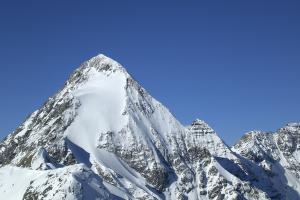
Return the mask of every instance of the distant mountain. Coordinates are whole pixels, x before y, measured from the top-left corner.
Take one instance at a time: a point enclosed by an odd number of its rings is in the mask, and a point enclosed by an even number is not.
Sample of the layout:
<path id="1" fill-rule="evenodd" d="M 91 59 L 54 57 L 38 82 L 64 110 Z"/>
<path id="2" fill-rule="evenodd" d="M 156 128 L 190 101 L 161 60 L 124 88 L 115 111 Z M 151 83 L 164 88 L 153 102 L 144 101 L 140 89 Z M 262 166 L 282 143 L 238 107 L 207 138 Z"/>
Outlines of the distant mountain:
<path id="1" fill-rule="evenodd" d="M 3 140 L 0 145 L 0 200 L 60 200 L 128 199 L 219 199 L 241 200 L 246 199 L 280 199 L 287 200 L 300 199 L 300 124 L 292 123 L 274 133 L 254 132 L 247 133 L 233 148 L 226 145 L 212 128 L 202 120 L 197 119 L 190 125 L 185 127 L 159 102 L 134 80 L 119 63 L 103 55 L 98 55 L 81 65 L 69 78 L 62 89 L 45 103 L 41 108 L 30 115 L 21 126 Z"/>

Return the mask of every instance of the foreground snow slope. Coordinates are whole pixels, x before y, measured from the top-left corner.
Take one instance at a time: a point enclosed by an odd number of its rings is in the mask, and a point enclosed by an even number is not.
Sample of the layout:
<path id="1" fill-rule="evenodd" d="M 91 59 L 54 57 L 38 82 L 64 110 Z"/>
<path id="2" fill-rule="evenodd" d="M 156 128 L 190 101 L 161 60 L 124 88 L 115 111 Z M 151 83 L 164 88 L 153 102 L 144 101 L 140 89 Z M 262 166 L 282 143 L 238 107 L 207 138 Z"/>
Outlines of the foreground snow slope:
<path id="1" fill-rule="evenodd" d="M 201 120 L 195 120 L 191 125 L 186 127 L 180 124 L 172 114 L 133 79 L 119 63 L 103 55 L 98 55 L 81 65 L 70 77 L 62 89 L 35 112 L 19 127 L 0 144 L 0 194 L 8 199 L 190 199 L 283 199 L 295 197 L 299 194 L 298 183 L 299 178 L 294 178 L 291 170 L 280 178 L 280 184 L 274 185 L 275 179 L 271 179 L 263 164 L 259 163 L 243 154 L 244 150 L 244 143 L 231 149 L 223 142 L 211 127 Z M 293 155 L 296 169 L 299 163 L 299 155 L 296 151 Z M 286 164 L 278 161 L 277 165 L 285 169 Z"/>

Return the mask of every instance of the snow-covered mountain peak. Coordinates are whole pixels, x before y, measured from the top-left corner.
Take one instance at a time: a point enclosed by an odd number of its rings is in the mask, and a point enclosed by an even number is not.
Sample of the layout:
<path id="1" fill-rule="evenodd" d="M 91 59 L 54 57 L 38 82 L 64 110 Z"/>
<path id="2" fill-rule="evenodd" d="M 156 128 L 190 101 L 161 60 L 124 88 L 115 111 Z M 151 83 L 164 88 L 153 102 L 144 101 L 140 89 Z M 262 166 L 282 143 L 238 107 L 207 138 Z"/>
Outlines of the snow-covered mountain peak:
<path id="1" fill-rule="evenodd" d="M 103 75 L 107 77 L 111 75 L 113 75 L 117 73 L 122 76 L 126 79 L 131 77 L 123 66 L 116 61 L 102 54 L 93 57 L 83 63 L 73 72 L 68 80 L 67 79 L 66 85 L 63 89 L 69 88 L 68 89 L 72 88 L 72 89 L 76 88 L 82 83 L 95 78 L 96 76 L 99 80 L 99 76 Z"/>
<path id="2" fill-rule="evenodd" d="M 205 121 L 198 118 L 194 120 L 191 125 L 200 125 L 205 123 Z"/>
<path id="3" fill-rule="evenodd" d="M 214 130 L 203 120 L 197 119 L 192 122 L 192 123 L 189 127 L 189 129 L 193 130 L 195 132 L 201 132 L 205 134 L 210 133 L 215 133 Z"/>
<path id="4" fill-rule="evenodd" d="M 295 123 L 289 123 L 283 127 L 284 128 L 279 129 L 279 133 L 280 132 L 294 133 L 298 134 L 296 133 L 300 134 L 300 123 L 299 123 L 293 122 Z"/>
<path id="5" fill-rule="evenodd" d="M 287 126 L 291 127 L 300 128 L 300 123 L 298 122 L 294 122 L 292 123 L 288 123 Z"/>
<path id="6" fill-rule="evenodd" d="M 260 134 L 253 132 L 246 135 L 247 141 L 243 139 L 240 146 L 236 146 L 235 153 L 228 147 L 211 127 L 204 120 L 197 119 L 189 126 L 185 127 L 175 118 L 167 108 L 155 99 L 141 86 L 135 81 L 119 63 L 104 55 L 100 54 L 83 63 L 79 68 L 75 70 L 61 90 L 47 101 L 40 109 L 31 114 L 29 118 L 0 144 L 0 196 L 5 192 L 6 199 L 52 199 L 57 200 L 66 199 L 143 199 L 147 200 L 200 199 L 269 199 L 278 194 L 272 190 L 288 186 L 285 182 L 274 189 L 268 178 L 272 166 L 270 162 L 277 159 L 283 167 L 288 166 L 292 173 L 297 174 L 299 159 L 300 128 L 299 123 L 292 123 L 283 128 L 278 130 L 276 134 Z M 251 162 L 245 158 L 261 162 L 258 164 Z M 266 154 L 273 158 L 266 160 Z M 291 179 L 293 183 L 298 183 L 296 179 Z M 17 182 L 20 176 L 21 183 Z"/>
<path id="7" fill-rule="evenodd" d="M 233 151 L 242 156 L 255 163 L 259 166 L 271 177 L 271 181 L 278 193 L 276 199 L 300 199 L 299 193 L 300 185 L 300 128 L 299 123 L 290 123 L 274 132 L 252 131 L 244 135 L 232 148 Z"/>
<path id="8" fill-rule="evenodd" d="M 91 67 L 96 69 L 99 71 L 106 71 L 121 70 L 125 72 L 126 71 L 124 67 L 119 63 L 111 58 L 103 54 L 99 54 L 86 61 L 84 65 L 87 65 L 84 67 L 88 68 Z"/>
<path id="9" fill-rule="evenodd" d="M 235 157 L 232 155 L 228 155 L 232 153 L 231 152 L 227 145 L 226 145 L 218 135 L 205 121 L 198 119 L 196 119 L 191 125 L 187 127 L 188 132 L 190 137 L 189 140 L 193 140 L 196 144 L 196 145 L 201 146 L 205 148 L 214 156 L 220 157 L 224 157 L 228 156 L 231 157 Z"/>
<path id="10" fill-rule="evenodd" d="M 245 133 L 240 139 L 238 142 L 245 142 L 254 140 L 255 138 L 263 134 L 265 134 L 265 132 L 256 130 L 252 131 L 250 131 Z"/>

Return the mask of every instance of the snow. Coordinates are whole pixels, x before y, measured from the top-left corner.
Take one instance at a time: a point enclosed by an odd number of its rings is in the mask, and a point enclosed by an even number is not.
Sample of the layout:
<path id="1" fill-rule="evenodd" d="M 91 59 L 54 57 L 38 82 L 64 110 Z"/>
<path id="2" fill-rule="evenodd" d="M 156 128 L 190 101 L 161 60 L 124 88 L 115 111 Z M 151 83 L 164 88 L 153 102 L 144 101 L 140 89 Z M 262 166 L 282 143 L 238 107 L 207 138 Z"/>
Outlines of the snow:
<path id="1" fill-rule="evenodd" d="M 77 90 L 73 92 L 73 96 L 80 101 L 81 105 L 78 111 L 78 115 L 75 120 L 65 132 L 66 137 L 75 144 L 89 152 L 93 151 L 97 144 L 97 140 L 100 133 L 105 133 L 109 131 L 120 131 L 125 125 L 126 121 L 126 117 L 121 115 L 125 107 L 125 92 L 126 78 L 123 73 L 118 71 L 108 76 L 102 73 L 97 72 L 94 68 L 89 73 L 89 81 Z"/>
<path id="2" fill-rule="evenodd" d="M 73 165 L 73 166 L 52 170 L 41 171 L 15 167 L 11 166 L 0 168 L 0 193 L 2 197 L 5 196 L 5 200 L 18 200 L 23 198 L 27 191 L 33 188 L 33 192 L 37 195 L 38 199 L 49 200 L 59 200 L 63 199 L 68 200 L 82 199 L 108 199 L 109 195 L 108 190 L 101 183 L 100 178 L 95 176 L 82 165 Z M 83 194 L 78 193 L 82 189 Z"/>
<path id="3" fill-rule="evenodd" d="M 36 171 L 27 169 L 6 166 L 2 168 L 0 168 L 0 192 L 1 196 L 5 196 L 5 200 L 17 200 L 22 199 L 24 194 L 26 190 L 30 184 L 31 180 L 39 178 L 43 173 L 43 172 Z"/>
<path id="4" fill-rule="evenodd" d="M 129 195 L 126 191 L 121 190 L 121 189 L 114 186 L 105 182 L 103 182 L 104 185 L 108 190 L 111 194 L 113 194 L 118 197 L 124 199 L 132 199 L 133 197 Z"/>
<path id="5" fill-rule="evenodd" d="M 96 150 L 95 154 L 96 158 L 95 160 L 99 160 L 97 161 L 100 162 L 105 166 L 111 169 L 118 174 L 130 182 L 135 184 L 137 186 L 153 196 L 157 197 L 159 200 L 159 197 L 154 193 L 146 186 L 147 184 L 144 178 L 138 173 L 132 169 L 125 163 L 122 161 L 115 155 L 104 150 Z"/>
<path id="6" fill-rule="evenodd" d="M 155 196 L 156 195 L 146 187 L 146 183 L 143 177 L 133 170 L 115 156 L 115 155 L 104 150 L 99 149 L 96 147 L 104 141 L 99 141 L 101 135 L 105 134 L 108 132 L 118 132 L 125 128 L 129 122 L 128 115 L 123 115 L 126 107 L 126 101 L 127 95 L 125 89 L 128 77 L 123 70 L 117 70 L 111 73 L 105 73 L 97 71 L 95 68 L 91 68 L 88 72 L 88 81 L 72 92 L 73 96 L 80 101 L 80 106 L 77 111 L 77 115 L 74 121 L 65 132 L 66 138 L 74 144 L 83 149 L 90 155 L 90 161 L 95 160 L 110 169 L 114 171 L 139 187 Z M 126 144 L 126 136 L 122 142 Z"/>
<path id="7" fill-rule="evenodd" d="M 31 124 L 34 117 L 34 115 L 35 117 L 38 111 L 36 111 L 32 113 L 28 119 L 24 122 L 23 127 L 27 127 Z M 18 133 L 15 137 L 16 138 L 18 138 L 24 136 L 24 134 L 29 130 L 26 128 L 24 129 Z"/>
<path id="8" fill-rule="evenodd" d="M 220 174 L 221 175 L 227 180 L 234 184 L 238 183 L 236 182 L 241 182 L 238 178 L 233 175 L 221 166 L 218 162 L 214 161 L 214 165 L 218 170 L 218 171 Z"/>
<path id="9" fill-rule="evenodd" d="M 187 141 L 195 146 L 199 146 L 200 147 L 205 148 L 214 156 L 219 157 L 223 157 L 231 159 L 236 159 L 236 157 L 232 152 L 229 147 L 225 144 L 213 129 L 206 123 L 203 120 L 197 119 L 191 125 L 187 127 L 188 131 L 188 134 L 186 140 Z"/>
<path id="10" fill-rule="evenodd" d="M 47 169 L 54 169 L 57 168 L 53 165 L 55 164 L 49 163 L 48 159 L 48 155 L 47 151 L 43 148 L 39 148 L 34 156 L 33 156 L 31 164 L 31 168 L 35 170 L 40 169 L 46 170 Z"/>
<path id="11" fill-rule="evenodd" d="M 165 134 L 171 134 L 173 130 L 178 130 L 179 123 L 173 119 L 169 119 L 172 115 L 166 110 L 162 110 L 165 112 L 159 112 L 163 109 L 159 103 L 154 100 L 150 102 L 161 110 L 154 112 L 150 122 L 135 106 L 134 110 L 128 111 L 132 115 L 123 115 L 129 100 L 134 106 L 140 102 L 140 96 L 134 87 L 132 93 L 126 93 L 127 74 L 122 70 L 117 70 L 108 74 L 98 71 L 93 68 L 87 73 L 88 81 L 72 92 L 73 96 L 80 101 L 80 106 L 77 112 L 77 115 L 74 121 L 65 132 L 66 138 L 74 144 L 83 149 L 90 155 L 90 161 L 95 160 L 123 177 L 148 193 L 156 196 L 147 186 L 146 182 L 142 176 L 133 170 L 113 154 L 96 147 L 106 141 L 99 141 L 100 135 L 104 135 L 108 132 L 119 132 L 123 129 L 129 126 L 133 133 L 138 137 L 142 136 L 142 141 L 153 148 L 153 152 L 157 152 L 152 143 L 157 138 L 153 138 L 150 127 L 154 128 Z M 133 141 L 132 135 L 126 135 L 120 139 L 122 144 L 130 146 Z M 171 121 L 175 121 L 175 127 L 166 126 L 166 120 Z M 155 159 L 160 162 L 159 156 L 155 153 Z M 167 140 L 167 136 L 162 134 L 163 140 Z M 134 117 L 129 119 L 129 116 Z"/>

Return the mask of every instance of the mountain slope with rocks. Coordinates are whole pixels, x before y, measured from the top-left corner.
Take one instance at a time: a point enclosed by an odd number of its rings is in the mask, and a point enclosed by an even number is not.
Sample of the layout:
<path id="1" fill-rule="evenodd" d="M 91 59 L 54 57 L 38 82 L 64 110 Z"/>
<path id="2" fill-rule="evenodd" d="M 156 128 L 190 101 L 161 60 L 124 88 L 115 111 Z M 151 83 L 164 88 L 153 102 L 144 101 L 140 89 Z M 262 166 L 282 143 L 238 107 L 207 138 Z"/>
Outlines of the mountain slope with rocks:
<path id="1" fill-rule="evenodd" d="M 274 133 L 251 132 L 247 134 L 233 147 L 227 146 L 212 128 L 203 121 L 198 119 L 188 126 L 184 126 L 171 114 L 169 110 L 156 100 L 142 87 L 137 83 L 119 63 L 103 55 L 99 55 L 83 63 L 69 78 L 62 89 L 52 97 L 38 110 L 34 112 L 13 132 L 0 143 L 0 196 L 6 199 L 22 199 L 26 200 L 39 199 L 165 199 L 282 199 L 299 199 L 300 186 L 299 143 L 300 125 L 296 123 L 290 124 Z"/>

